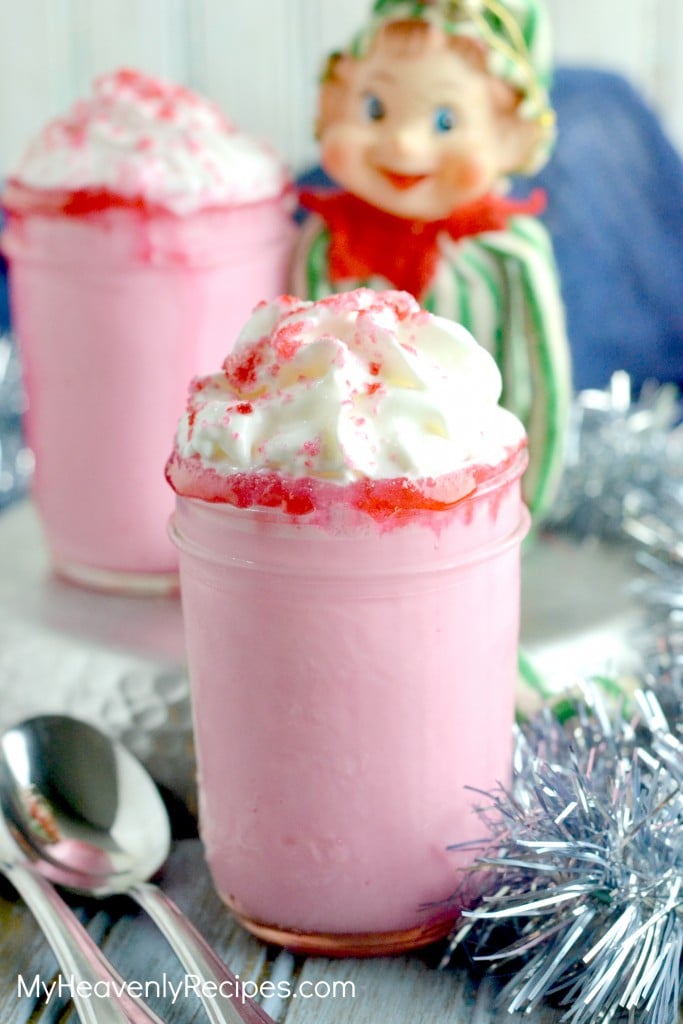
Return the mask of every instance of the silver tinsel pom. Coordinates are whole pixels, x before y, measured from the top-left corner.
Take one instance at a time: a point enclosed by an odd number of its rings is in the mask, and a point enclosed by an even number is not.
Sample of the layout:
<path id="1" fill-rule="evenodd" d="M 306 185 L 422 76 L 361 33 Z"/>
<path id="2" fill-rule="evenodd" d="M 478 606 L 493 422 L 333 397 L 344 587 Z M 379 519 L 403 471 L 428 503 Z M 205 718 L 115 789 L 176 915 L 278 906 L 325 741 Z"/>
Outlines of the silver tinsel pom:
<path id="1" fill-rule="evenodd" d="M 637 401 L 632 403 L 630 381 L 627 374 L 620 372 L 613 376 L 610 387 L 604 391 L 585 390 L 577 395 L 572 409 L 563 481 L 548 526 L 581 537 L 589 536 L 612 540 L 630 536 L 657 551 L 669 553 L 672 544 L 678 551 L 683 565 L 683 541 L 669 530 L 672 516 L 680 518 L 683 508 L 683 426 L 676 426 L 680 418 L 679 393 L 674 385 L 646 385 Z"/>
<path id="2" fill-rule="evenodd" d="M 673 730 L 668 723 L 683 722 L 683 439 L 677 388 L 648 386 L 633 404 L 627 375 L 616 374 L 608 391 L 580 393 L 574 405 L 566 474 L 549 527 L 575 536 L 630 543 L 634 551 L 634 589 L 646 610 L 643 633 L 633 641 L 643 660 L 641 686 L 629 711 L 609 709 L 601 692 L 587 683 L 581 700 L 567 703 L 568 715 L 549 708 L 517 729 L 513 788 L 485 794 L 487 804 L 479 810 L 491 839 L 479 851 L 475 870 L 483 874 L 486 895 L 464 917 L 444 959 L 444 966 L 460 947 L 475 961 L 508 977 L 499 997 L 508 1012 L 531 1011 L 546 998 L 562 1006 L 568 1024 L 592 1024 L 620 1019 L 647 1024 L 670 1024 L 677 1020 L 683 977 L 683 746 L 680 725 Z"/>
<path id="3" fill-rule="evenodd" d="M 608 711 L 599 692 L 588 687 L 573 719 L 563 725 L 548 710 L 517 731 L 514 788 L 487 794 L 488 805 L 479 810 L 492 838 L 476 861 L 487 880 L 487 892 L 452 939 L 445 962 L 462 946 L 471 958 L 511 976 L 499 995 L 508 1012 L 531 1011 L 548 998 L 566 1009 L 562 1019 L 574 1024 L 592 1024 L 624 1017 L 645 1024 L 670 1024 L 677 1019 L 681 982 L 683 928 L 683 744 L 670 730 L 653 691 L 638 691 L 638 714 L 631 720 Z"/>

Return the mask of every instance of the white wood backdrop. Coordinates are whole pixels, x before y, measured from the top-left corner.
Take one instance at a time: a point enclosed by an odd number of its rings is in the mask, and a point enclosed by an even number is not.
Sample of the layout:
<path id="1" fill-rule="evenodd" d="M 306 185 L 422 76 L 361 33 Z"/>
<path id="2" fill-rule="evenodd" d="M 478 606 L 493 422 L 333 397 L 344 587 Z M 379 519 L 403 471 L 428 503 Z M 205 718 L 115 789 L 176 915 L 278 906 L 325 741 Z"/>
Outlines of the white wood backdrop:
<path id="1" fill-rule="evenodd" d="M 366 16 L 371 0 L 0 0 L 0 179 L 9 172 L 26 143 L 43 122 L 85 92 L 95 74 L 121 66 L 135 66 L 191 86 L 216 100 L 235 122 L 270 141 L 298 171 L 316 160 L 316 150 L 311 131 L 317 75 L 324 54 L 346 41 Z M 683 152 L 683 0 L 548 0 L 555 27 L 557 62 L 615 69 L 627 75 L 660 114 L 671 138 Z"/>

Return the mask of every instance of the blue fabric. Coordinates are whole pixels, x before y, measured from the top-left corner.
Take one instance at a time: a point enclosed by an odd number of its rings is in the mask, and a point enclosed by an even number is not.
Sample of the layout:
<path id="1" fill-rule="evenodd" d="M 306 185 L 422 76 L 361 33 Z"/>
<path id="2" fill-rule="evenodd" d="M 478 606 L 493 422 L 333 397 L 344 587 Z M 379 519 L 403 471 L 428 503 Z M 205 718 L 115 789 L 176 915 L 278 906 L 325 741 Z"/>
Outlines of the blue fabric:
<path id="1" fill-rule="evenodd" d="M 546 168 L 536 178 L 515 181 L 513 192 L 521 196 L 540 185 L 548 192 L 548 209 L 543 218 L 553 238 L 565 302 L 576 389 L 606 386 L 614 370 L 628 370 L 636 390 L 649 378 L 683 384 L 683 162 L 665 136 L 658 121 L 627 81 L 616 74 L 586 69 L 558 69 L 551 96 L 558 115 L 558 144 Z M 305 187 L 319 186 L 329 181 L 318 167 L 301 177 Z"/>
<path id="2" fill-rule="evenodd" d="M 592 70 L 564 69 L 557 71 L 552 95 L 558 116 L 558 143 L 553 157 L 534 182 L 547 189 L 549 204 L 545 219 L 552 236 L 560 272 L 574 366 L 574 384 L 577 389 L 606 386 L 614 369 L 628 370 L 637 390 L 646 379 L 671 380 L 683 385 L 683 162 L 664 134 L 656 117 L 621 76 Z"/>

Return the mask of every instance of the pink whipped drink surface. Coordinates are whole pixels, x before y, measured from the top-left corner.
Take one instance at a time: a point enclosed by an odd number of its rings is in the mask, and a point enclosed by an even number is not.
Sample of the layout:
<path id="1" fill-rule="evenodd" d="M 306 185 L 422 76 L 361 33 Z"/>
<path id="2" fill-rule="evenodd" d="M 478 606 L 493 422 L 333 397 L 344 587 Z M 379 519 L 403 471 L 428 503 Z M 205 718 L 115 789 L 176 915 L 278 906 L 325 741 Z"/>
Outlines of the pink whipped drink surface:
<path id="1" fill-rule="evenodd" d="M 447 847 L 483 836 L 470 787 L 489 789 L 509 779 L 519 611 L 519 545 L 528 523 L 518 484 L 526 462 L 524 433 L 497 405 L 500 382 L 492 362 L 462 329 L 423 313 L 408 295 L 360 291 L 309 305 L 289 297 L 256 311 L 219 373 L 194 382 L 166 474 L 178 496 L 172 530 L 178 548 L 199 765 L 200 823 L 211 870 L 220 894 L 244 919 L 295 932 L 331 935 L 405 933 L 454 916 L 467 895 L 445 907 L 462 879 L 458 869 L 474 856 Z"/>
<path id="2" fill-rule="evenodd" d="M 286 197 L 287 177 L 276 157 L 232 128 L 211 104 L 186 90 L 135 72 L 122 71 L 99 79 L 92 96 L 46 127 L 28 151 L 2 197 L 8 219 L 1 243 L 9 259 L 12 314 L 20 344 L 29 400 L 26 432 L 36 455 L 35 494 L 56 561 L 121 572 L 163 573 L 175 570 L 178 558 L 165 533 L 173 502 L 162 476 L 169 436 L 183 407 L 187 380 L 216 366 L 256 303 L 282 291 L 288 268 L 293 231 Z"/>

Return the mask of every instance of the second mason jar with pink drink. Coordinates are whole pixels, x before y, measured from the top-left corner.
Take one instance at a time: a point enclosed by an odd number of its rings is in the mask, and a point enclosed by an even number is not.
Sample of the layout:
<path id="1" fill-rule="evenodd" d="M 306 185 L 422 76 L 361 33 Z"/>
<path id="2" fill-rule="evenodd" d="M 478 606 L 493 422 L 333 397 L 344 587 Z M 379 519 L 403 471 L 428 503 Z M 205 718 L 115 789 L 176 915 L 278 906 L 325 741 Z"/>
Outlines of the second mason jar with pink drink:
<path id="1" fill-rule="evenodd" d="M 501 377 L 492 359 L 463 328 L 425 313 L 407 293 L 359 290 L 310 304 L 286 297 L 257 309 L 219 373 L 194 382 L 166 472 L 177 496 L 171 534 L 180 550 L 181 586 L 194 709 L 202 838 L 217 890 L 241 921 L 260 937 L 295 949 L 336 955 L 388 953 L 424 944 L 447 932 L 463 905 L 462 870 L 474 854 L 450 847 L 483 837 L 483 825 L 473 809 L 479 792 L 510 780 L 519 615 L 519 549 L 529 521 L 519 493 L 527 453 L 524 431 L 515 417 L 498 406 Z"/>
<path id="2" fill-rule="evenodd" d="M 283 291 L 293 234 L 287 176 L 280 161 L 263 146 L 236 130 L 213 105 L 186 89 L 125 69 L 97 80 L 92 96 L 46 127 L 30 147 L 2 197 L 8 218 L 1 244 L 9 259 L 11 311 L 21 353 L 28 399 L 27 436 L 36 458 L 35 496 L 55 568 L 72 579 L 100 587 L 152 591 L 173 588 L 177 582 L 177 557 L 164 528 L 172 507 L 163 476 L 169 434 L 183 405 L 187 379 L 214 367 L 225 354 L 226 328 L 234 336 L 255 302 Z"/>

